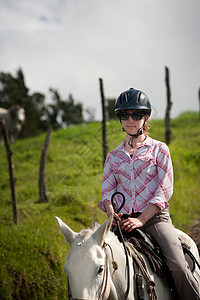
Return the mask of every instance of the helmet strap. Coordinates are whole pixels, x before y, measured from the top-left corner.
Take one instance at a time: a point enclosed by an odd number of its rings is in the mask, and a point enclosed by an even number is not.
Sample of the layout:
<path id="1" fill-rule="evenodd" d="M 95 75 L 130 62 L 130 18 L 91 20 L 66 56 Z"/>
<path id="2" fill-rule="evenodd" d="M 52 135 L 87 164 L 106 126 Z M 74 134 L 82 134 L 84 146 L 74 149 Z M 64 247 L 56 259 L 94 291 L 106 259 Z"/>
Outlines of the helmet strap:
<path id="1" fill-rule="evenodd" d="M 132 135 L 133 134 L 128 134 L 130 133 L 126 132 L 129 136 L 131 136 L 130 140 L 128 141 L 128 145 L 132 147 L 133 149 L 133 139 L 138 137 L 139 136 L 143 134 L 143 129 L 146 122 L 146 117 L 144 121 L 144 122 L 141 128 L 138 129 L 137 133 Z M 123 129 L 125 132 L 124 128 Z"/>
<path id="2" fill-rule="evenodd" d="M 132 147 L 133 149 L 133 139 L 138 137 L 138 136 L 143 134 L 143 129 L 146 122 L 146 116 L 143 124 L 142 127 L 138 129 L 137 133 L 132 135 L 133 134 L 129 134 L 128 131 L 127 133 L 123 127 L 122 126 L 122 130 L 126 132 L 130 137 L 131 135 L 130 141 L 129 139 L 128 145 Z M 121 123 L 121 118 L 120 121 Z"/>
<path id="3" fill-rule="evenodd" d="M 130 139 L 128 142 L 128 145 L 132 147 L 133 149 L 133 139 L 138 137 L 138 136 L 143 134 L 143 130 L 144 124 L 139 130 L 138 128 L 137 134 L 132 135 L 128 133 L 127 134 L 132 137 Z"/>

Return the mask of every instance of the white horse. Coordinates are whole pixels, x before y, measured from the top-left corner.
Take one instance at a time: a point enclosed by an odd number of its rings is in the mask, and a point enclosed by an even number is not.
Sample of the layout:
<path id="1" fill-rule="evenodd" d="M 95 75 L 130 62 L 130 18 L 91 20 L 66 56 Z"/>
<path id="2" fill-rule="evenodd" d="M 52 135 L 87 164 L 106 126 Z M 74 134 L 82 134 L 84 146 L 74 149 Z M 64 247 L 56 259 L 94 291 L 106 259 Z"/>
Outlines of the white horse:
<path id="1" fill-rule="evenodd" d="M 121 300 L 125 299 L 132 300 L 137 299 L 134 269 L 132 265 L 133 262 L 131 256 L 128 256 L 130 268 L 130 285 L 128 295 L 125 296 L 127 289 L 127 277 L 126 258 L 123 246 L 114 233 L 110 231 L 112 223 L 112 215 L 108 220 L 101 225 L 95 224 L 92 228 L 83 230 L 78 233 L 75 232 L 63 222 L 60 218 L 56 217 L 62 232 L 67 242 L 71 247 L 68 253 L 64 268 L 67 275 L 72 297 L 71 299 L 91 299 L 95 300 L 98 299 Z M 163 299 L 167 300 L 174 299 L 171 291 L 164 280 L 152 271 L 144 256 L 143 257 L 148 268 L 149 280 L 155 282 L 155 295 L 147 293 L 148 286 L 145 280 L 144 282 L 144 299 Z M 190 237 L 178 230 L 178 234 L 190 245 L 192 253 L 193 253 L 199 262 L 199 254 L 195 243 Z M 199 274 L 196 275 L 200 278 Z"/>
<path id="2" fill-rule="evenodd" d="M 25 121 L 25 109 L 19 106 L 12 106 L 10 109 L 0 108 L 0 119 L 3 118 L 4 118 L 10 139 L 10 141 L 14 143 L 18 138 L 18 136 L 20 132 Z M 1 129 L 0 131 L 0 144 L 1 142 Z"/>

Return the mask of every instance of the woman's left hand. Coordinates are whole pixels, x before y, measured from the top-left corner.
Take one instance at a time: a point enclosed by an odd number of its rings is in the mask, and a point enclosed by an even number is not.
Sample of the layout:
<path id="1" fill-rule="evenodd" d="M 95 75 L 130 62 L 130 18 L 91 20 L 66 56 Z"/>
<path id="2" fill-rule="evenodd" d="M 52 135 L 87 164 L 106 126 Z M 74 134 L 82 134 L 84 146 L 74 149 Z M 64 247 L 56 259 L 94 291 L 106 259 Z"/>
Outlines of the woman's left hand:
<path id="1" fill-rule="evenodd" d="M 119 223 L 120 226 L 122 231 L 129 232 L 130 232 L 134 229 L 142 227 L 144 224 L 137 218 L 132 218 L 130 217 L 126 219 L 122 219 Z"/>

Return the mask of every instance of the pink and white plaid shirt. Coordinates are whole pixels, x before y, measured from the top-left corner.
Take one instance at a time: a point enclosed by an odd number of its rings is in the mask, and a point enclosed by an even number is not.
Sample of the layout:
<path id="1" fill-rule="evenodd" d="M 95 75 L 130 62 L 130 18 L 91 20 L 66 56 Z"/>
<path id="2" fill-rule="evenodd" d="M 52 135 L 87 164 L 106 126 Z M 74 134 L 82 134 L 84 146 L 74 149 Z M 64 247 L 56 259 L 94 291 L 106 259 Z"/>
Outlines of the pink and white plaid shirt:
<path id="1" fill-rule="evenodd" d="M 112 194 L 117 191 L 123 193 L 126 199 L 124 206 L 120 212 L 129 214 L 133 212 L 142 212 L 151 203 L 157 206 L 162 210 L 169 206 L 168 202 L 173 194 L 173 168 L 169 150 L 166 144 L 148 137 L 147 137 L 140 147 L 136 149 L 132 157 L 132 159 L 124 146 L 124 142 L 115 149 L 111 151 L 108 155 L 105 163 L 102 184 L 102 200 L 98 203 L 98 207 L 105 212 L 104 204 L 111 199 Z M 116 195 L 115 198 L 116 209 L 119 208 L 122 202 L 122 195 Z"/>

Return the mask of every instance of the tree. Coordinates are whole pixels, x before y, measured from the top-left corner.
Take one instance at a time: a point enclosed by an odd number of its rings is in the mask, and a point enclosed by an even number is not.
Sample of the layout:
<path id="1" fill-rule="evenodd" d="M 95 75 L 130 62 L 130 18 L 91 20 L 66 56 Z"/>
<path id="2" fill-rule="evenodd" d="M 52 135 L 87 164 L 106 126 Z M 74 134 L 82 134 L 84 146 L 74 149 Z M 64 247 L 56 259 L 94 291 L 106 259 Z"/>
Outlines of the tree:
<path id="1" fill-rule="evenodd" d="M 26 137 L 35 135 L 39 133 L 40 129 L 42 113 L 44 106 L 45 96 L 40 93 L 35 93 L 32 95 L 29 94 L 29 90 L 26 86 L 24 77 L 22 69 L 17 69 L 16 76 L 12 76 L 10 73 L 6 73 L 0 72 L 0 106 L 7 109 L 12 106 L 19 105 L 25 109 L 25 116 L 26 118 L 24 126 L 23 124 L 23 129 L 20 136 Z"/>
<path id="2" fill-rule="evenodd" d="M 46 131 L 48 127 L 48 124 L 45 125 L 45 123 L 42 118 L 44 116 L 45 108 L 45 97 L 43 94 L 39 93 L 34 93 L 26 98 L 26 100 L 23 106 L 25 110 L 25 114 L 26 118 L 24 126 L 22 131 L 23 137 L 34 136 L 38 134 L 42 131 Z"/>
<path id="3" fill-rule="evenodd" d="M 59 119 L 60 119 L 59 116 L 61 103 L 61 99 L 58 91 L 52 88 L 50 88 L 49 91 L 50 91 L 52 95 L 52 99 L 53 103 L 48 105 L 46 109 L 46 111 L 49 121 L 49 123 L 52 127 L 55 130 L 60 129 L 62 125 Z"/>
<path id="4" fill-rule="evenodd" d="M 61 119 L 62 117 L 62 122 L 67 126 L 74 124 L 78 124 L 83 122 L 84 121 L 83 116 L 83 108 L 81 103 L 75 103 L 75 101 L 72 95 L 73 94 L 70 94 L 67 100 L 62 102 L 61 104 L 62 112 Z"/>
<path id="5" fill-rule="evenodd" d="M 25 85 L 24 77 L 23 73 L 21 69 L 18 69 L 16 73 L 16 77 L 14 77 L 10 74 L 1 72 L 0 75 L 0 103 L 1 107 L 9 109 L 12 106 L 17 104 L 23 107 L 24 102 L 25 103 L 28 96 L 28 89 Z"/>
<path id="6" fill-rule="evenodd" d="M 115 109 L 115 105 L 116 99 L 114 98 L 110 98 L 106 99 L 107 104 L 107 108 L 109 120 L 111 119 L 115 119 L 116 117 L 116 115 L 114 111 Z"/>
<path id="7" fill-rule="evenodd" d="M 38 124 L 40 132 L 41 131 L 47 131 L 48 127 L 49 129 L 49 123 L 50 125 L 47 115 L 47 109 L 45 105 L 45 95 L 38 92 L 36 92 L 31 96 L 36 110 L 37 110 L 38 120 Z"/>
<path id="8" fill-rule="evenodd" d="M 29 93 L 29 89 L 26 87 L 24 75 L 22 70 L 18 69 L 15 76 L 14 76 L 9 73 L 0 72 L 0 106 L 8 109 L 12 106 L 19 105 L 25 109 L 25 115 L 26 119 L 20 136 L 24 137 L 33 136 L 38 134 L 42 131 L 46 131 L 50 125 L 56 130 L 64 126 L 68 126 L 72 124 L 76 124 L 84 122 L 83 113 L 83 108 L 80 102 L 76 103 L 71 93 L 66 101 L 62 99 L 59 93 L 56 89 L 50 88 L 52 99 L 52 103 L 48 104 L 45 104 L 45 95 L 39 92 L 35 92 L 32 94 Z"/>
<path id="9" fill-rule="evenodd" d="M 67 100 L 62 100 L 60 95 L 58 91 L 54 89 L 50 88 L 50 92 L 52 93 L 52 99 L 53 103 L 48 105 L 47 112 L 50 120 L 50 124 L 52 125 L 54 129 L 58 129 L 61 127 L 76 124 L 82 123 L 84 121 L 83 116 L 83 108 L 81 103 L 75 103 L 75 101 L 72 95 L 73 94 L 70 94 Z"/>

